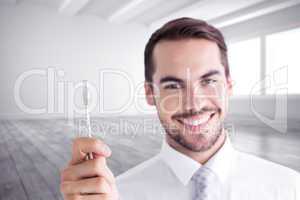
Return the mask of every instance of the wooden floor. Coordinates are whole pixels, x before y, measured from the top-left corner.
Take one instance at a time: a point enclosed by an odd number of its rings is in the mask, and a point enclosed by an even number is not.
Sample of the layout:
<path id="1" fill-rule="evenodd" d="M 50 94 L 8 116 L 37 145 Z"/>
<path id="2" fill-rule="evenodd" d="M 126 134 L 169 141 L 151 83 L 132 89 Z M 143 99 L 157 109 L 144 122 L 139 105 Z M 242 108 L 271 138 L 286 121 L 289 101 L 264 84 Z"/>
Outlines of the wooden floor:
<path id="1" fill-rule="evenodd" d="M 59 189 L 60 179 L 59 172 L 66 164 L 69 160 L 71 151 L 71 143 L 73 138 L 81 135 L 82 130 L 79 126 L 79 121 L 70 126 L 65 120 L 2 120 L 0 123 L 0 200 L 54 200 L 62 199 Z M 108 160 L 108 164 L 115 175 L 119 174 L 147 159 L 159 152 L 163 136 L 163 133 L 157 119 L 152 117 L 145 118 L 126 118 L 96 119 L 92 120 L 93 130 L 97 137 L 101 137 L 111 148 L 113 152 L 112 157 Z M 235 134 L 231 135 L 234 146 L 240 150 L 254 154 L 300 171 L 300 128 L 297 122 L 289 124 L 289 130 L 286 134 L 279 133 L 270 128 L 255 121 L 239 119 L 231 120 L 229 124 L 234 122 L 234 126 L 229 126 L 235 130 Z"/>

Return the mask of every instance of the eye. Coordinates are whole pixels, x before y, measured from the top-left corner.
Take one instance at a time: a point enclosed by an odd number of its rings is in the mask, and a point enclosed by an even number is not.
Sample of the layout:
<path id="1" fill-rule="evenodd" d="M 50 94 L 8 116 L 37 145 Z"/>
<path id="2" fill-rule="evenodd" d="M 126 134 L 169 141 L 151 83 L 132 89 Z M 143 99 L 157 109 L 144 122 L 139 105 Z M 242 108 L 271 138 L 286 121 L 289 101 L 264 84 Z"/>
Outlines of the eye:
<path id="1" fill-rule="evenodd" d="M 164 89 L 180 89 L 183 87 L 178 83 L 171 83 L 173 84 L 168 84 L 164 86 Z"/>
<path id="2" fill-rule="evenodd" d="M 201 81 L 201 85 L 204 86 L 211 85 L 217 82 L 217 80 L 213 79 L 204 79 Z"/>

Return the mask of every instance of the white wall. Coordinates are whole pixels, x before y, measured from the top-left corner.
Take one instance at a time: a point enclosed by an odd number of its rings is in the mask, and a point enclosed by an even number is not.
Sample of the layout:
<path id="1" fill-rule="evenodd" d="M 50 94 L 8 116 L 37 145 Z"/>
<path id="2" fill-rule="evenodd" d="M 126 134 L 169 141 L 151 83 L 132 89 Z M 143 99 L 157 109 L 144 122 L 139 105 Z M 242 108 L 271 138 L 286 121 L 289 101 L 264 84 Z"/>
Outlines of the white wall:
<path id="1" fill-rule="evenodd" d="M 282 31 L 287 30 L 294 28 L 300 27 L 300 5 L 291 7 L 272 13 L 256 18 L 245 21 L 230 26 L 222 27 L 221 30 L 225 37 L 227 43 L 234 42 L 260 36 L 265 34 L 269 34 Z M 265 95 L 267 96 L 257 96 L 253 98 L 253 103 L 255 107 L 255 112 L 251 106 L 251 98 L 248 96 L 235 96 L 231 99 L 230 106 L 230 112 L 232 116 L 246 116 L 254 118 L 257 118 L 254 112 L 260 113 L 260 114 L 270 118 L 274 117 L 277 110 L 276 103 L 279 105 L 284 105 L 286 100 L 286 104 L 287 108 L 282 108 L 287 110 L 287 116 L 288 120 L 293 120 L 300 121 L 300 116 L 298 110 L 300 106 L 300 95 L 290 95 L 286 98 L 278 96 L 277 101 L 275 96 Z"/>
<path id="2" fill-rule="evenodd" d="M 127 72 L 135 86 L 144 81 L 144 74 L 143 55 L 144 47 L 149 36 L 147 27 L 136 25 L 119 25 L 107 23 L 99 18 L 95 17 L 78 16 L 72 17 L 59 14 L 54 10 L 32 5 L 19 4 L 16 6 L 0 6 L 0 110 L 0 117 L 5 118 L 26 117 L 42 117 L 61 116 L 65 117 L 68 113 L 67 109 L 70 103 L 70 99 L 67 99 L 67 90 L 65 87 L 65 93 L 64 100 L 60 99 L 57 94 L 57 84 L 53 85 L 55 90 L 54 96 L 50 93 L 50 103 L 54 98 L 55 108 L 53 113 L 50 107 L 46 113 L 37 115 L 24 113 L 17 105 L 14 98 L 14 86 L 17 79 L 23 72 L 34 69 L 47 70 L 48 67 L 54 67 L 55 70 L 63 70 L 66 75 L 58 77 L 56 73 L 56 82 L 70 81 L 76 83 L 83 79 L 89 79 L 100 91 L 99 80 L 99 70 L 104 69 L 119 69 Z M 21 90 L 22 101 L 28 106 L 35 108 L 47 108 L 47 81 L 46 76 L 41 76 L 35 75 L 26 79 L 22 85 Z M 125 79 L 115 76 L 110 75 L 105 78 L 105 83 L 104 87 L 105 95 L 101 95 L 104 99 L 99 100 L 104 104 L 105 109 L 114 109 L 123 105 L 129 97 L 128 94 L 129 87 Z M 124 115 L 138 113 L 133 103 L 126 110 L 118 114 Z M 102 114 L 98 104 L 92 112 L 97 115 Z M 63 112 L 59 113 L 57 111 L 59 105 L 64 107 Z M 75 102 L 79 102 L 77 92 Z"/>
<path id="3" fill-rule="evenodd" d="M 295 28 L 300 26 L 300 4 L 294 6 L 265 15 L 245 21 L 221 28 L 221 30 L 225 37 L 228 42 L 232 42 L 246 39 L 259 36 L 265 34 L 269 34 Z"/>
<path id="4" fill-rule="evenodd" d="M 72 109 L 70 101 L 66 93 L 63 100 L 58 98 L 63 95 L 57 95 L 57 84 L 55 84 L 55 92 L 54 99 L 55 109 L 53 114 L 50 107 L 45 114 L 26 114 L 19 109 L 14 98 L 14 86 L 17 79 L 23 72 L 34 69 L 40 69 L 45 70 L 49 67 L 65 71 L 65 75 L 61 77 L 56 76 L 58 82 L 70 81 L 76 83 L 83 79 L 88 79 L 100 89 L 99 82 L 99 70 L 106 68 L 125 70 L 133 81 L 135 87 L 142 83 L 144 79 L 143 53 L 145 44 L 150 35 L 150 31 L 145 27 L 137 25 L 113 25 L 95 17 L 85 17 L 81 16 L 71 17 L 62 15 L 53 10 L 42 7 L 18 4 L 16 7 L 0 6 L 0 110 L 0 118 L 13 118 L 63 117 L 67 117 Z M 260 19 L 254 19 L 222 29 L 228 41 L 243 39 L 257 33 L 250 30 L 260 30 L 264 32 L 268 30 L 278 30 L 296 25 L 295 21 L 300 20 L 300 16 L 297 11 L 300 7 L 294 7 L 275 14 L 271 14 Z M 104 94 L 100 94 L 100 102 L 107 109 L 113 109 L 123 105 L 129 97 L 128 85 L 126 81 L 117 76 L 105 77 Z M 23 103 L 34 108 L 47 108 L 47 85 L 46 78 L 42 76 L 31 76 L 22 85 L 21 92 Z M 230 115 L 246 115 L 255 118 L 250 103 L 250 97 L 233 97 L 230 106 Z M 273 116 L 276 107 L 274 97 L 259 97 L 254 100 L 257 112 L 267 116 Z M 288 118 L 300 118 L 297 110 L 300 100 L 299 96 L 288 97 Z M 137 114 L 142 113 L 135 108 L 136 103 L 131 102 L 130 106 L 119 115 Z M 92 110 L 94 115 L 103 115 L 103 110 L 99 110 L 99 105 Z M 148 109 L 142 96 L 139 101 L 144 109 Z M 57 113 L 59 104 L 64 106 L 63 112 Z M 78 102 L 78 92 L 74 101 Z"/>
<path id="5" fill-rule="evenodd" d="M 240 117 L 240 116 L 249 117 L 254 119 L 258 119 L 261 117 L 270 119 L 274 119 L 276 115 L 280 118 L 277 120 L 290 120 L 300 122 L 300 117 L 298 108 L 300 107 L 300 95 L 291 95 L 285 96 L 279 95 L 253 96 L 252 100 L 250 96 L 244 95 L 246 96 L 233 96 L 230 101 L 229 107 L 229 112 L 231 116 Z"/>

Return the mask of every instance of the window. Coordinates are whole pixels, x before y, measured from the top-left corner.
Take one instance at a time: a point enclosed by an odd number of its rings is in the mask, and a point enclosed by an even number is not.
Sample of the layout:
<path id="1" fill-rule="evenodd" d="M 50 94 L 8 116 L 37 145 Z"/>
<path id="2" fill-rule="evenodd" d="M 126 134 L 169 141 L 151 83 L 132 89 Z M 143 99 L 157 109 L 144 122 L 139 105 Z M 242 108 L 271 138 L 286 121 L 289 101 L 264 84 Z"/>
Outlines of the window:
<path id="1" fill-rule="evenodd" d="M 260 55 L 261 57 L 260 50 L 260 38 L 256 38 L 248 40 L 239 42 L 228 45 L 228 56 L 231 75 L 233 82 L 233 95 L 242 95 L 257 94 L 261 94 L 259 89 L 251 93 L 251 89 L 257 84 L 260 79 L 260 65 L 261 61 Z"/>
<path id="2" fill-rule="evenodd" d="M 288 90 L 288 94 L 300 94 L 300 89 L 299 85 L 300 81 L 298 77 L 300 73 L 300 28 L 291 30 L 270 35 L 266 36 L 266 75 L 272 78 L 271 85 L 265 89 L 267 94 L 278 93 L 283 93 Z M 283 89 L 287 88 L 287 90 Z"/>
<path id="3" fill-rule="evenodd" d="M 234 88 L 233 86 L 234 95 L 265 94 L 286 94 L 287 92 L 290 94 L 300 94 L 300 90 L 298 76 L 300 73 L 300 58 L 299 54 L 300 50 L 300 28 L 296 29 L 290 30 L 287 31 L 268 35 L 263 35 L 260 37 L 235 43 L 229 44 L 228 49 L 228 56 L 231 73 L 232 78 L 234 82 Z M 259 81 L 263 79 L 266 81 Z"/>

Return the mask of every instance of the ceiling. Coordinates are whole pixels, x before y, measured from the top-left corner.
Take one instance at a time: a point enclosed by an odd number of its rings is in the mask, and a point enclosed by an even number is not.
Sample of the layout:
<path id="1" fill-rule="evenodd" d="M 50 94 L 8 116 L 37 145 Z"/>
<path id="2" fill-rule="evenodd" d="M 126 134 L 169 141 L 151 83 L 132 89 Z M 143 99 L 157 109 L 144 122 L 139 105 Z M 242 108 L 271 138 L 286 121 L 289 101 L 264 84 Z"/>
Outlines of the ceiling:
<path id="1" fill-rule="evenodd" d="M 58 13 L 72 16 L 93 15 L 113 23 L 136 23 L 154 27 L 159 26 L 169 20 L 172 19 L 185 16 L 203 19 L 208 21 L 216 26 L 220 27 L 236 23 L 245 20 L 267 14 L 282 9 L 300 4 L 300 0 L 105 0 L 107 1 L 99 0 L 0 0 L 0 6 L 5 5 L 32 4 L 44 6 L 54 10 Z"/>

